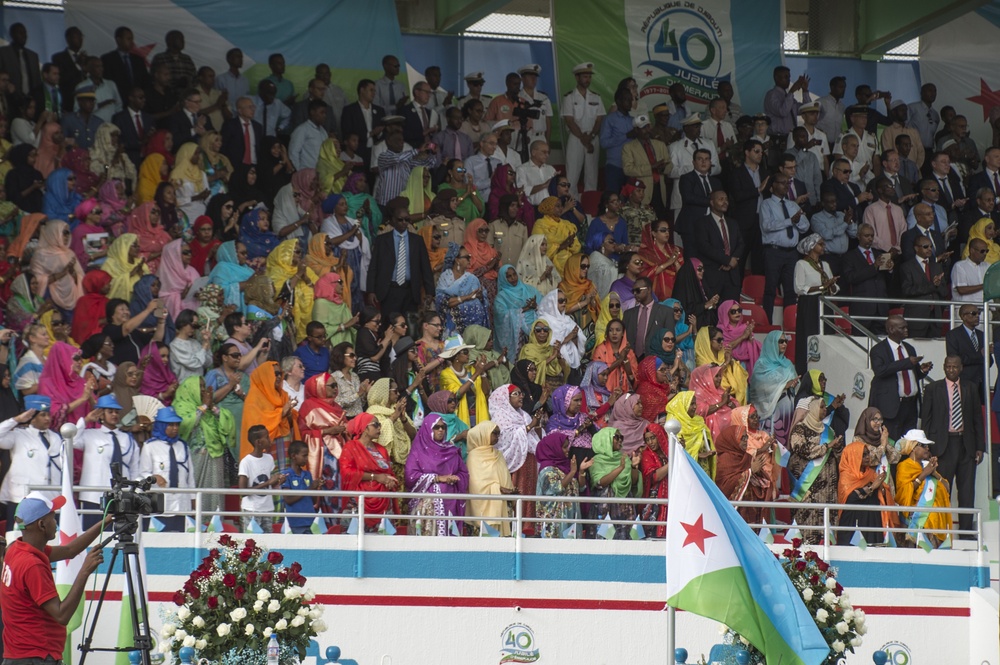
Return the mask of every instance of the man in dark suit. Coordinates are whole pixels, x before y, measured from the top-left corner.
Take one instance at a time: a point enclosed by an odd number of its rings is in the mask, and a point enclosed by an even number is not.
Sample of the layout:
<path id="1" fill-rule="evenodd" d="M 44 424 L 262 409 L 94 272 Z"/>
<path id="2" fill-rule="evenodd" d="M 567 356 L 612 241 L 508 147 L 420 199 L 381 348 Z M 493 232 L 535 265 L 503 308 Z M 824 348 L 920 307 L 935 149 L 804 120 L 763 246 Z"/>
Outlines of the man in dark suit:
<path id="1" fill-rule="evenodd" d="M 759 216 L 760 203 L 764 192 L 768 189 L 770 178 L 763 167 L 764 149 L 760 142 L 748 139 L 743 145 L 744 165 L 734 168 L 730 176 L 727 188 L 730 201 L 729 215 L 737 222 L 743 241 L 741 262 L 745 269 L 749 256 L 754 274 L 763 274 L 763 252 Z"/>
<path id="2" fill-rule="evenodd" d="M 372 146 L 381 139 L 384 129 L 384 125 L 382 121 L 386 114 L 383 108 L 373 103 L 375 92 L 375 82 L 369 79 L 362 79 L 357 86 L 358 101 L 345 106 L 341 117 L 342 133 L 342 138 L 346 139 L 348 135 L 353 134 L 357 135 L 359 139 L 357 154 L 364 160 L 364 166 L 367 170 L 370 166 Z"/>
<path id="3" fill-rule="evenodd" d="M 951 158 L 946 152 L 936 152 L 930 162 L 930 167 L 928 171 L 928 178 L 933 179 L 939 186 L 940 198 L 938 203 L 947 211 L 949 222 L 956 220 L 957 212 L 966 206 L 967 200 L 966 194 L 959 176 L 951 167 Z"/>
<path id="4" fill-rule="evenodd" d="M 310 100 L 317 100 L 324 101 L 328 86 L 325 82 L 318 78 L 313 78 L 308 85 L 308 93 L 306 97 L 292 106 L 291 111 L 291 120 L 289 129 L 292 130 L 302 124 L 309 120 L 309 115 L 308 108 Z M 326 118 L 322 127 L 331 135 L 337 135 L 337 125 L 335 115 L 332 111 L 326 114 Z"/>
<path id="5" fill-rule="evenodd" d="M 421 292 L 432 294 L 435 290 L 433 274 L 425 244 L 420 236 L 409 231 L 409 201 L 404 197 L 398 197 L 389 201 L 386 207 L 393 232 L 378 235 L 373 244 L 371 261 L 368 272 L 367 295 L 369 305 L 373 307 L 380 306 L 384 318 L 393 312 L 416 313 L 421 302 Z M 460 260 L 468 261 L 469 251 L 463 248 L 459 251 Z M 470 296 L 462 296 L 467 301 Z"/>
<path id="6" fill-rule="evenodd" d="M 634 281 L 632 292 L 636 302 L 635 306 L 625 311 L 623 317 L 623 322 L 628 343 L 636 355 L 637 359 L 641 359 L 645 354 L 649 337 L 654 331 L 660 328 L 665 328 L 672 331 L 674 327 L 673 310 L 656 301 L 651 282 L 647 277 L 640 277 Z"/>
<path id="7" fill-rule="evenodd" d="M 438 131 L 440 124 L 437 112 L 428 105 L 432 92 L 430 85 L 425 82 L 418 82 L 413 87 L 413 101 L 402 107 L 401 113 L 404 118 L 403 130 L 405 142 L 412 146 L 418 147 L 423 145 Z"/>
<path id="8" fill-rule="evenodd" d="M 849 181 L 851 173 L 851 164 L 848 160 L 842 158 L 834 160 L 831 166 L 832 177 L 824 182 L 821 188 L 821 194 L 825 191 L 833 191 L 837 198 L 837 211 L 845 211 L 849 208 L 853 210 L 855 219 L 861 219 L 858 207 L 862 203 L 873 200 L 873 195 L 869 192 L 861 192 L 859 186 Z"/>
<path id="9" fill-rule="evenodd" d="M 905 300 L 950 300 L 949 284 L 940 262 L 933 258 L 933 251 L 930 240 L 921 235 L 916 237 L 913 247 L 917 256 L 913 260 L 903 263 L 900 268 L 901 294 Z M 941 319 L 941 310 L 938 305 L 909 304 L 904 305 L 904 315 L 909 318 L 934 319 Z M 940 323 L 915 321 L 912 325 L 913 336 L 923 338 L 940 336 Z"/>
<path id="10" fill-rule="evenodd" d="M 259 151 L 264 141 L 264 130 L 262 125 L 253 118 L 257 107 L 249 97 L 240 97 L 236 102 L 237 116 L 225 120 L 220 132 L 222 140 L 222 153 L 227 156 L 234 167 L 238 164 L 259 164 Z M 249 137 L 249 148 L 246 142 Z"/>
<path id="11" fill-rule="evenodd" d="M 726 216 L 729 206 L 728 195 L 725 191 L 717 190 L 712 193 L 710 201 L 710 214 L 695 222 L 695 235 L 697 256 L 702 260 L 704 271 L 704 280 L 709 292 L 718 293 L 721 301 L 732 300 L 739 300 L 743 276 L 741 260 L 744 244 L 739 226 L 735 220 Z"/>
<path id="12" fill-rule="evenodd" d="M 914 243 L 918 236 L 925 236 L 930 240 L 932 247 L 932 258 L 946 265 L 950 256 L 943 236 L 936 227 L 934 211 L 928 204 L 918 203 L 913 210 L 916 225 L 903 233 L 900 237 L 901 263 L 909 261 L 915 258 Z"/>
<path id="13" fill-rule="evenodd" d="M 995 202 L 1000 196 L 1000 148 L 994 147 L 988 147 L 984 153 L 983 158 L 983 170 L 974 174 L 970 177 L 966 191 L 969 196 L 978 196 L 978 192 L 983 188 L 989 188 L 993 194 Z"/>
<path id="14" fill-rule="evenodd" d="M 214 129 L 210 117 L 200 111 L 201 101 L 201 93 L 196 89 L 192 88 L 186 90 L 182 93 L 180 110 L 167 117 L 167 129 L 172 133 L 175 153 L 185 142 L 199 142 L 205 133 Z"/>
<path id="15" fill-rule="evenodd" d="M 682 206 L 678 212 L 675 224 L 675 231 L 681 236 L 686 254 L 689 258 L 697 258 L 695 231 L 697 222 L 708 214 L 709 210 L 711 192 L 722 189 L 721 181 L 709 175 L 711 167 L 711 151 L 697 148 L 691 157 L 694 170 L 679 176 L 678 185 Z"/>
<path id="16" fill-rule="evenodd" d="M 30 92 L 35 101 L 38 112 L 49 111 L 58 118 L 62 118 L 64 105 L 60 88 L 60 70 L 55 64 L 48 62 L 42 66 L 42 84 Z"/>
<path id="17" fill-rule="evenodd" d="M 887 318 L 885 325 L 887 337 L 872 347 L 869 353 L 871 367 L 874 373 L 869 392 L 869 406 L 879 408 L 891 438 L 897 439 L 907 430 L 916 427 L 920 394 L 920 381 L 931 371 L 933 364 L 929 362 L 921 363 L 923 356 L 917 356 L 912 345 L 904 341 L 908 334 L 908 324 L 902 316 L 894 315 Z"/>
<path id="18" fill-rule="evenodd" d="M 950 485 L 954 494 L 957 486 L 958 505 L 962 508 L 974 508 L 976 466 L 982 461 L 985 451 L 985 438 L 982 411 L 976 385 L 961 377 L 963 366 L 959 356 L 949 355 L 944 362 L 945 379 L 933 382 L 926 389 L 921 411 L 922 426 L 927 435 L 934 443 L 931 452 L 936 457 L 939 473 Z M 963 530 L 974 530 L 973 514 L 961 514 L 959 518 L 959 528 Z M 961 535 L 961 539 L 975 539 L 975 535 Z"/>
<path id="19" fill-rule="evenodd" d="M 138 170 L 142 159 L 141 151 L 153 130 L 153 118 L 143 111 L 145 104 L 145 93 L 143 89 L 136 87 L 128 95 L 126 108 L 113 116 L 112 121 L 119 129 L 120 133 L 119 140 L 128 156 Z"/>
<path id="20" fill-rule="evenodd" d="M 114 34 L 116 49 L 102 55 L 101 59 L 104 65 L 104 76 L 118 86 L 120 97 L 124 99 L 134 87 L 147 88 L 151 83 L 151 78 L 144 59 L 132 52 L 135 47 L 133 33 L 129 28 L 122 26 L 116 29 Z"/>
<path id="21" fill-rule="evenodd" d="M 0 69 L 8 73 L 15 92 L 25 96 L 41 86 L 40 61 L 37 53 L 26 47 L 28 35 L 25 26 L 20 23 L 15 23 L 9 28 L 10 43 L 6 46 L 0 48 Z M 22 76 L 22 72 L 26 73 L 26 78 Z"/>
<path id="22" fill-rule="evenodd" d="M 961 374 L 963 379 L 976 386 L 979 393 L 981 403 L 985 403 L 984 378 L 984 371 L 983 364 L 986 345 L 983 331 L 978 329 L 980 322 L 980 309 L 977 305 L 971 303 L 960 306 L 959 312 L 962 324 L 948 331 L 945 337 L 947 356 L 956 356 L 960 358 L 963 368 Z M 994 360 L 990 355 L 990 365 Z"/>
<path id="23" fill-rule="evenodd" d="M 891 258 L 879 259 L 885 253 L 872 247 L 874 239 L 874 228 L 868 224 L 860 224 L 857 235 L 858 247 L 843 254 L 840 284 L 850 288 L 850 296 L 857 297 L 886 299 L 882 303 L 849 303 L 849 314 L 870 331 L 877 334 L 884 333 L 884 319 L 888 313 L 887 280 L 893 266 Z"/>
<path id="24" fill-rule="evenodd" d="M 63 51 L 53 54 L 51 60 L 60 70 L 60 80 L 59 85 L 63 104 L 62 108 L 64 112 L 72 112 L 76 86 L 86 77 L 85 67 L 88 56 L 82 49 L 83 39 L 83 33 L 77 26 L 70 26 L 64 33 L 67 48 Z"/>
<path id="25" fill-rule="evenodd" d="M 958 223 L 956 241 L 959 246 L 968 242 L 970 230 L 979 220 L 985 217 L 992 219 L 995 225 L 1000 229 L 1000 212 L 996 208 L 996 197 L 992 188 L 982 187 L 973 190 L 970 186 L 970 190 L 975 196 L 975 200 L 970 207 L 959 216 Z"/>
<path id="26" fill-rule="evenodd" d="M 902 207 L 905 213 L 909 208 L 908 200 L 903 199 L 914 193 L 914 183 L 900 172 L 900 158 L 898 152 L 894 149 L 882 151 L 881 160 L 884 176 L 889 179 L 894 191 L 892 202 Z M 874 178 L 868 183 L 867 190 L 877 199 L 877 194 L 875 187 L 880 179 Z"/>

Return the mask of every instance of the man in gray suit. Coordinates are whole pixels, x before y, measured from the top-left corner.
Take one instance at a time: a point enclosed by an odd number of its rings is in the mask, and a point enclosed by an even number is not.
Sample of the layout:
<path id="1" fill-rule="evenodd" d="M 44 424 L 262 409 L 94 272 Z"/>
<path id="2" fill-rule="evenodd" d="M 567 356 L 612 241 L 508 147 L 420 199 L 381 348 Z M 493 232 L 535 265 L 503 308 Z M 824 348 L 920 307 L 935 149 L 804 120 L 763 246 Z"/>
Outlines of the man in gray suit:
<path id="1" fill-rule="evenodd" d="M 644 277 L 640 277 L 635 280 L 632 290 L 636 305 L 625 311 L 623 315 L 623 322 L 628 343 L 633 350 L 638 360 L 645 356 L 648 338 L 658 329 L 664 328 L 673 332 L 674 326 L 673 310 L 657 302 L 650 279 Z"/>
<path id="2" fill-rule="evenodd" d="M 15 23 L 9 28 L 10 44 L 0 48 L 0 69 L 8 73 L 16 92 L 25 97 L 42 84 L 38 54 L 26 47 L 27 37 L 27 31 L 24 25 L 20 23 Z"/>

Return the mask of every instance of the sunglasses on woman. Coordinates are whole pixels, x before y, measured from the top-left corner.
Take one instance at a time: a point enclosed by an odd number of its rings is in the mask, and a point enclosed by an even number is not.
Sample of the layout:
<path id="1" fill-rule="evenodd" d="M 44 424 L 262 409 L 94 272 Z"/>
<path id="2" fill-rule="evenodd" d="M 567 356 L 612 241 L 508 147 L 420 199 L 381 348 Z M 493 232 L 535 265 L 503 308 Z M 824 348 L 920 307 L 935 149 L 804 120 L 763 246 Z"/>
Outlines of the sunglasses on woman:
<path id="1" fill-rule="evenodd" d="M 443 424 L 435 424 L 432 428 L 432 430 L 447 430 L 447 426 Z"/>
<path id="2" fill-rule="evenodd" d="M 536 327 L 535 329 L 536 333 L 538 332 L 542 332 L 546 333 L 550 332 L 550 328 L 544 327 Z M 529 370 L 530 372 L 530 367 Z"/>
<path id="3" fill-rule="evenodd" d="M 675 338 L 671 336 L 667 336 L 662 338 L 663 343 L 673 343 L 675 342 Z"/>

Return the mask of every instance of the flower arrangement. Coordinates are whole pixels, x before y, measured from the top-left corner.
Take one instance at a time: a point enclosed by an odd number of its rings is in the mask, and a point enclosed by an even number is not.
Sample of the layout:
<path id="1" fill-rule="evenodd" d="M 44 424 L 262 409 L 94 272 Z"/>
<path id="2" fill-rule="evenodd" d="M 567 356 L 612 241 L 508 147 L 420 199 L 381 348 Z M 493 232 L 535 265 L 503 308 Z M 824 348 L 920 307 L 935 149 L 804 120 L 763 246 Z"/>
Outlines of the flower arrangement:
<path id="1" fill-rule="evenodd" d="M 784 550 L 781 557 L 775 554 L 776 558 L 783 559 L 782 567 L 800 594 L 802 599 L 831 650 L 823 665 L 835 665 L 845 660 L 847 652 L 854 653 L 856 647 L 862 645 L 862 636 L 866 634 L 866 615 L 862 610 L 853 608 L 848 595 L 836 579 L 837 570 L 821 559 L 814 551 L 800 552 L 802 541 L 797 538 L 792 540 L 792 548 Z M 722 625 L 723 643 L 737 645 L 750 652 L 750 665 L 765 665 L 764 655 L 735 632 Z"/>
<path id="2" fill-rule="evenodd" d="M 172 653 L 179 663 L 178 650 L 184 646 L 194 647 L 200 658 L 221 663 L 230 652 L 266 654 L 267 644 L 272 634 L 278 634 L 283 662 L 305 658 L 305 651 L 311 638 L 327 629 L 322 617 L 324 607 L 312 604 L 315 594 L 303 587 L 307 580 L 301 573 L 301 564 L 282 565 L 285 557 L 278 551 L 267 551 L 250 538 L 241 542 L 224 533 L 218 540 L 218 547 L 211 550 L 173 598 L 178 610 L 161 628 L 160 651 Z"/>

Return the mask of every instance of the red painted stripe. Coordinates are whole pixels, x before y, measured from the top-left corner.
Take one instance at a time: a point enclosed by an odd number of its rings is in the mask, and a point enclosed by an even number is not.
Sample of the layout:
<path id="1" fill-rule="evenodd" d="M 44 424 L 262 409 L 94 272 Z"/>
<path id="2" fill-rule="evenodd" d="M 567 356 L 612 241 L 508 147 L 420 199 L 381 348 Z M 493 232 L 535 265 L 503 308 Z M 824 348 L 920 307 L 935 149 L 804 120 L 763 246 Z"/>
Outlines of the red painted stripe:
<path id="1" fill-rule="evenodd" d="M 664 602 L 654 601 L 602 600 L 533 598 L 510 599 L 506 598 L 473 597 L 395 596 L 339 595 L 317 595 L 316 602 L 326 605 L 357 606 L 447 607 L 462 608 L 507 608 L 520 607 L 536 609 L 643 611 L 661 611 L 665 609 Z M 855 606 L 870 615 L 900 616 L 970 617 L 970 610 L 966 607 L 874 606 Z M 150 601 L 159 602 L 172 602 L 172 592 L 150 592 Z M 122 601 L 121 591 L 109 591 L 105 597 L 107 601 Z M 87 600 L 95 600 L 100 594 L 87 591 Z"/>

